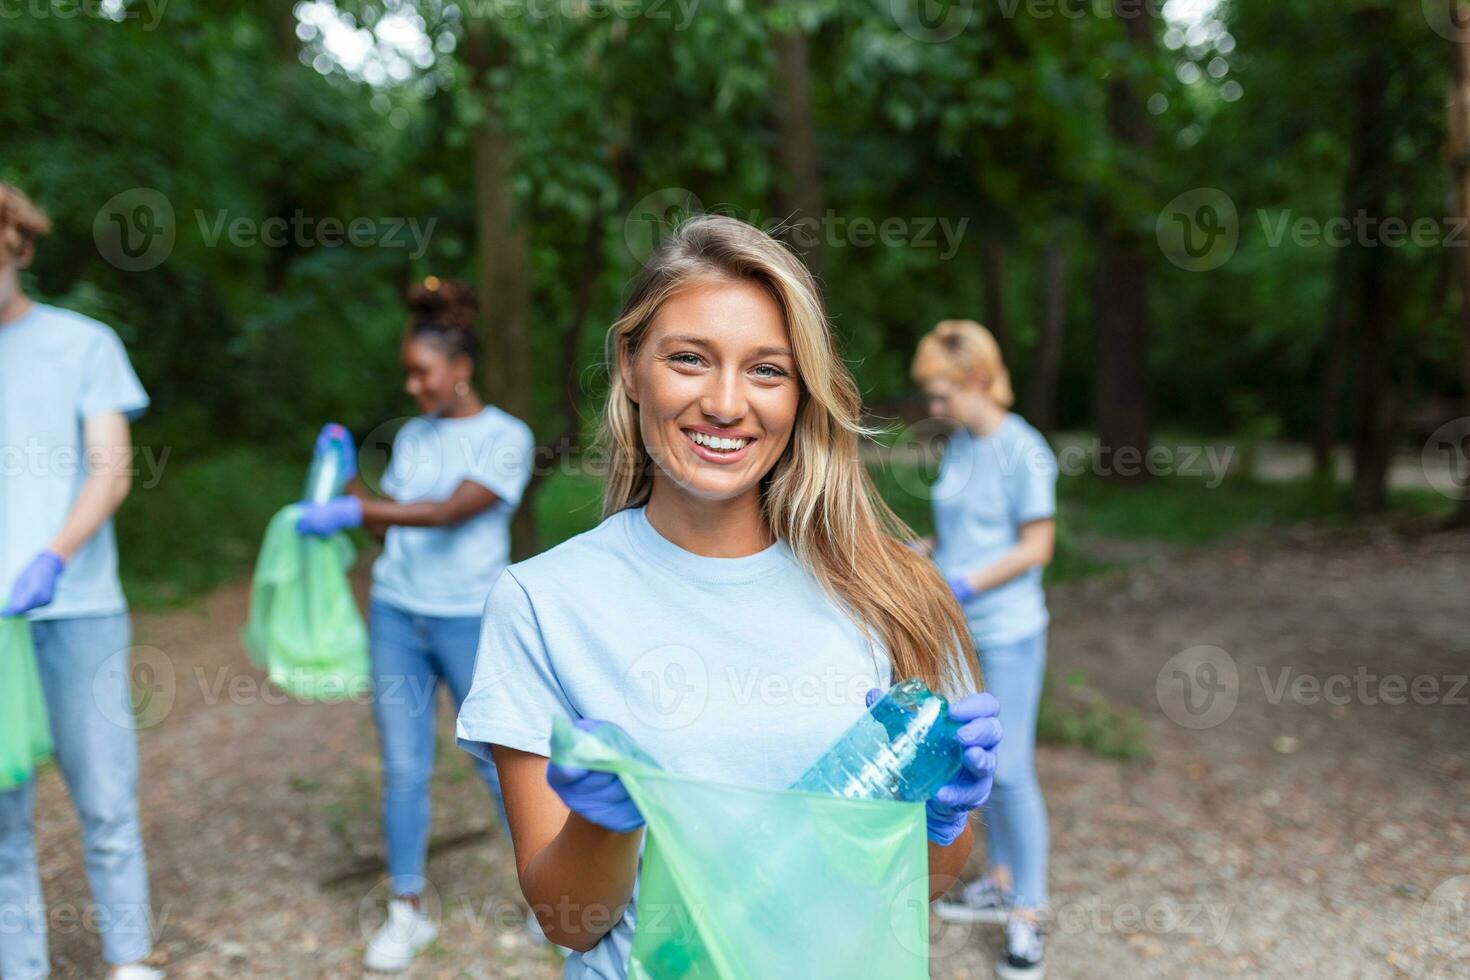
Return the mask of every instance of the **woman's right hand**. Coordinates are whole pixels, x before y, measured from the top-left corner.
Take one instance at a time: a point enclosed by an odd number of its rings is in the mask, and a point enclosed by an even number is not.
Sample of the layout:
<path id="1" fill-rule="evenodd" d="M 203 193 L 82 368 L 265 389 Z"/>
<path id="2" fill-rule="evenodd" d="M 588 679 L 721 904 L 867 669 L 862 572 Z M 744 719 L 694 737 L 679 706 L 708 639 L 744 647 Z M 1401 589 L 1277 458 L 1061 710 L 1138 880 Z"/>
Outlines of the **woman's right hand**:
<path id="1" fill-rule="evenodd" d="M 320 504 L 303 502 L 297 522 L 297 529 L 301 534 L 326 537 L 346 529 L 360 526 L 363 522 L 362 500 L 354 496 L 345 495 Z"/>
<path id="2" fill-rule="evenodd" d="M 630 833 L 642 827 L 645 821 L 619 777 L 612 773 L 590 770 L 549 762 L 547 768 L 547 783 L 570 810 L 592 823 L 616 833 Z M 577 728 L 590 732 L 611 722 L 583 718 L 573 722 Z"/>

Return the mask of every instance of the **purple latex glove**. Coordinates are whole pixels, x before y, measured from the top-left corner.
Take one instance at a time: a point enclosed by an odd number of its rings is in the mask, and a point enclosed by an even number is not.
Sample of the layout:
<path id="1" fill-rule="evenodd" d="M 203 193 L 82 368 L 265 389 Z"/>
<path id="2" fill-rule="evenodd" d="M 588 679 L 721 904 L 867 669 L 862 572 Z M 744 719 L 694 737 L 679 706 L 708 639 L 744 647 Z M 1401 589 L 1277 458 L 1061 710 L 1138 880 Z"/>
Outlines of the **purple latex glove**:
<path id="1" fill-rule="evenodd" d="M 596 771 L 549 762 L 547 768 L 547 782 L 553 790 L 571 810 L 590 822 L 617 833 L 627 833 L 644 826 L 644 819 L 618 776 L 612 773 Z M 585 718 L 573 722 L 577 728 L 588 732 L 613 723 Z"/>
<path id="2" fill-rule="evenodd" d="M 953 779 L 939 788 L 926 804 L 926 822 L 928 839 L 941 846 L 949 846 L 960 836 L 966 825 L 970 812 L 984 804 L 990 795 L 996 764 L 996 747 L 1002 739 L 998 700 L 990 693 L 976 693 L 960 698 L 949 706 L 950 716 L 961 724 L 956 737 L 962 748 L 962 768 Z M 867 705 L 871 708 L 884 694 L 876 687 L 867 693 Z"/>
<path id="3" fill-rule="evenodd" d="M 20 615 L 48 604 L 53 600 L 56 584 L 64 567 L 65 561 L 55 551 L 47 550 L 37 555 L 21 572 L 13 584 L 7 605 L 0 610 L 0 614 L 5 616 Z"/>
<path id="4" fill-rule="evenodd" d="M 361 526 L 363 520 L 361 499 L 350 495 L 335 498 L 323 504 L 303 503 L 296 527 L 300 533 L 325 537 L 344 529 Z"/>
<path id="5" fill-rule="evenodd" d="M 314 446 L 314 454 L 320 454 L 324 449 L 325 445 L 334 438 L 338 439 L 345 444 L 345 470 L 343 480 L 351 480 L 356 474 L 356 447 L 350 431 L 340 423 L 330 422 L 325 425 L 319 433 Z"/>
<path id="6" fill-rule="evenodd" d="M 949 580 L 949 585 L 957 601 L 962 605 L 980 594 L 970 583 L 967 578 L 961 576 Z"/>

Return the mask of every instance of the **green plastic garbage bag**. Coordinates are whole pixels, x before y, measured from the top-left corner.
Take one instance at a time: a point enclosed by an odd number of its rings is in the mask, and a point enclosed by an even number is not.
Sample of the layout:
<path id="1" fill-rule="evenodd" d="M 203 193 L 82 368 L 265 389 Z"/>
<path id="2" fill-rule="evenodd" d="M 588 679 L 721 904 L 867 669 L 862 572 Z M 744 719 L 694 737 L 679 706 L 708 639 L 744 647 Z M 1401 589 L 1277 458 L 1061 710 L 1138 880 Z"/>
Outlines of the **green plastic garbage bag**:
<path id="1" fill-rule="evenodd" d="M 0 617 L 0 790 L 12 789 L 31 780 L 36 765 L 50 755 L 52 746 L 29 623 L 23 616 Z"/>
<path id="2" fill-rule="evenodd" d="M 250 611 L 242 639 L 253 660 L 267 670 L 270 681 L 299 699 L 311 701 L 334 701 L 360 696 L 369 689 L 367 633 L 346 575 L 356 551 L 344 533 L 325 538 L 302 535 L 295 528 L 301 505 L 292 503 L 277 513 L 269 523 L 257 561 L 252 584 Z"/>
<path id="3" fill-rule="evenodd" d="M 831 796 L 734 786 L 665 772 L 626 738 L 584 732 L 558 717 L 553 724 L 552 757 L 559 763 L 619 774 L 647 822 L 628 975 L 631 980 L 768 980 L 787 977 L 928 980 L 928 854 L 921 804 L 852 800 Z"/>

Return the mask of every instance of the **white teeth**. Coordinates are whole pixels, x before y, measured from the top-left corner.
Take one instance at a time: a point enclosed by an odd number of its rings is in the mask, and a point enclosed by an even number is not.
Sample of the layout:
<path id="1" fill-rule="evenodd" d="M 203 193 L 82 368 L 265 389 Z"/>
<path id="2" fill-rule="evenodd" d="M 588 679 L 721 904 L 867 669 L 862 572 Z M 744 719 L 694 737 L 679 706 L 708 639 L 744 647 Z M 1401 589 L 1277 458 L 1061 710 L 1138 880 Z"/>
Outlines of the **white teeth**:
<path id="1" fill-rule="evenodd" d="M 717 451 L 728 452 L 737 451 L 748 445 L 749 439 L 731 438 L 724 438 L 713 436 L 694 430 L 686 430 L 692 441 Z"/>

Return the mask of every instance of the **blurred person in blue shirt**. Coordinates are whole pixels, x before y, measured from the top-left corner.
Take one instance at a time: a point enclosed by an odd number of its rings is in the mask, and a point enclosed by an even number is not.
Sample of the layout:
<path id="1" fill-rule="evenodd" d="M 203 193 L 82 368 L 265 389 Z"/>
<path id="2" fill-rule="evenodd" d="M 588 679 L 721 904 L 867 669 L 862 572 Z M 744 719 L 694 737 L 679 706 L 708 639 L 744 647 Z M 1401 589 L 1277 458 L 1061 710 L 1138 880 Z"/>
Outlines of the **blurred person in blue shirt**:
<path id="1" fill-rule="evenodd" d="M 117 553 L 111 519 L 130 491 L 133 453 L 129 422 L 142 414 L 150 402 L 115 331 L 94 319 L 28 299 L 19 275 L 32 261 L 37 241 L 51 230 L 47 217 L 18 189 L 0 183 L 0 591 L 0 616 L 24 616 L 30 623 L 58 767 L 71 795 L 83 832 L 86 867 L 96 907 L 103 954 L 114 980 L 152 980 L 163 975 L 140 962 L 152 952 L 148 881 L 137 809 L 137 755 L 130 681 L 130 620 L 117 573 Z M 0 906 L 18 917 L 0 929 L 0 974 L 7 979 L 45 977 L 49 970 L 46 917 L 34 846 L 34 781 L 0 793 Z"/>
<path id="2" fill-rule="evenodd" d="M 944 449 L 932 495 L 935 530 L 932 556 L 961 604 L 979 654 L 987 689 L 999 699 L 1006 737 L 999 748 L 994 788 L 985 812 L 990 873 L 964 887 L 958 897 L 936 903 L 936 913 L 950 921 L 1007 923 L 1007 946 L 996 968 L 1001 980 L 1039 980 L 1045 941 L 1039 927 L 1047 905 L 1048 818 L 1033 763 L 1037 715 L 1045 671 L 1048 617 L 1041 572 L 1053 557 L 1057 462 L 1044 437 L 1011 410 L 1014 399 L 1008 373 L 993 335 L 973 320 L 941 321 L 918 345 L 911 373 L 927 399 L 930 415 L 957 423 Z"/>
<path id="3" fill-rule="evenodd" d="M 420 907 L 430 830 L 430 785 L 435 755 L 436 693 L 442 681 L 458 710 L 470 691 L 485 601 L 511 554 L 510 522 L 531 476 L 535 440 L 527 424 L 481 399 L 474 382 L 479 356 L 476 295 L 467 283 L 430 277 L 409 291 L 410 319 L 400 347 L 406 388 L 422 413 L 398 430 L 378 497 L 355 478 L 344 497 L 304 508 L 298 524 L 304 533 L 327 534 L 360 524 L 384 540 L 384 551 L 373 566 L 370 619 L 374 706 L 383 766 L 382 817 L 393 896 L 385 925 L 369 941 L 364 962 L 371 970 L 400 971 L 437 936 L 437 927 Z M 484 756 L 474 761 L 504 820 L 504 807 L 494 760 Z"/>

